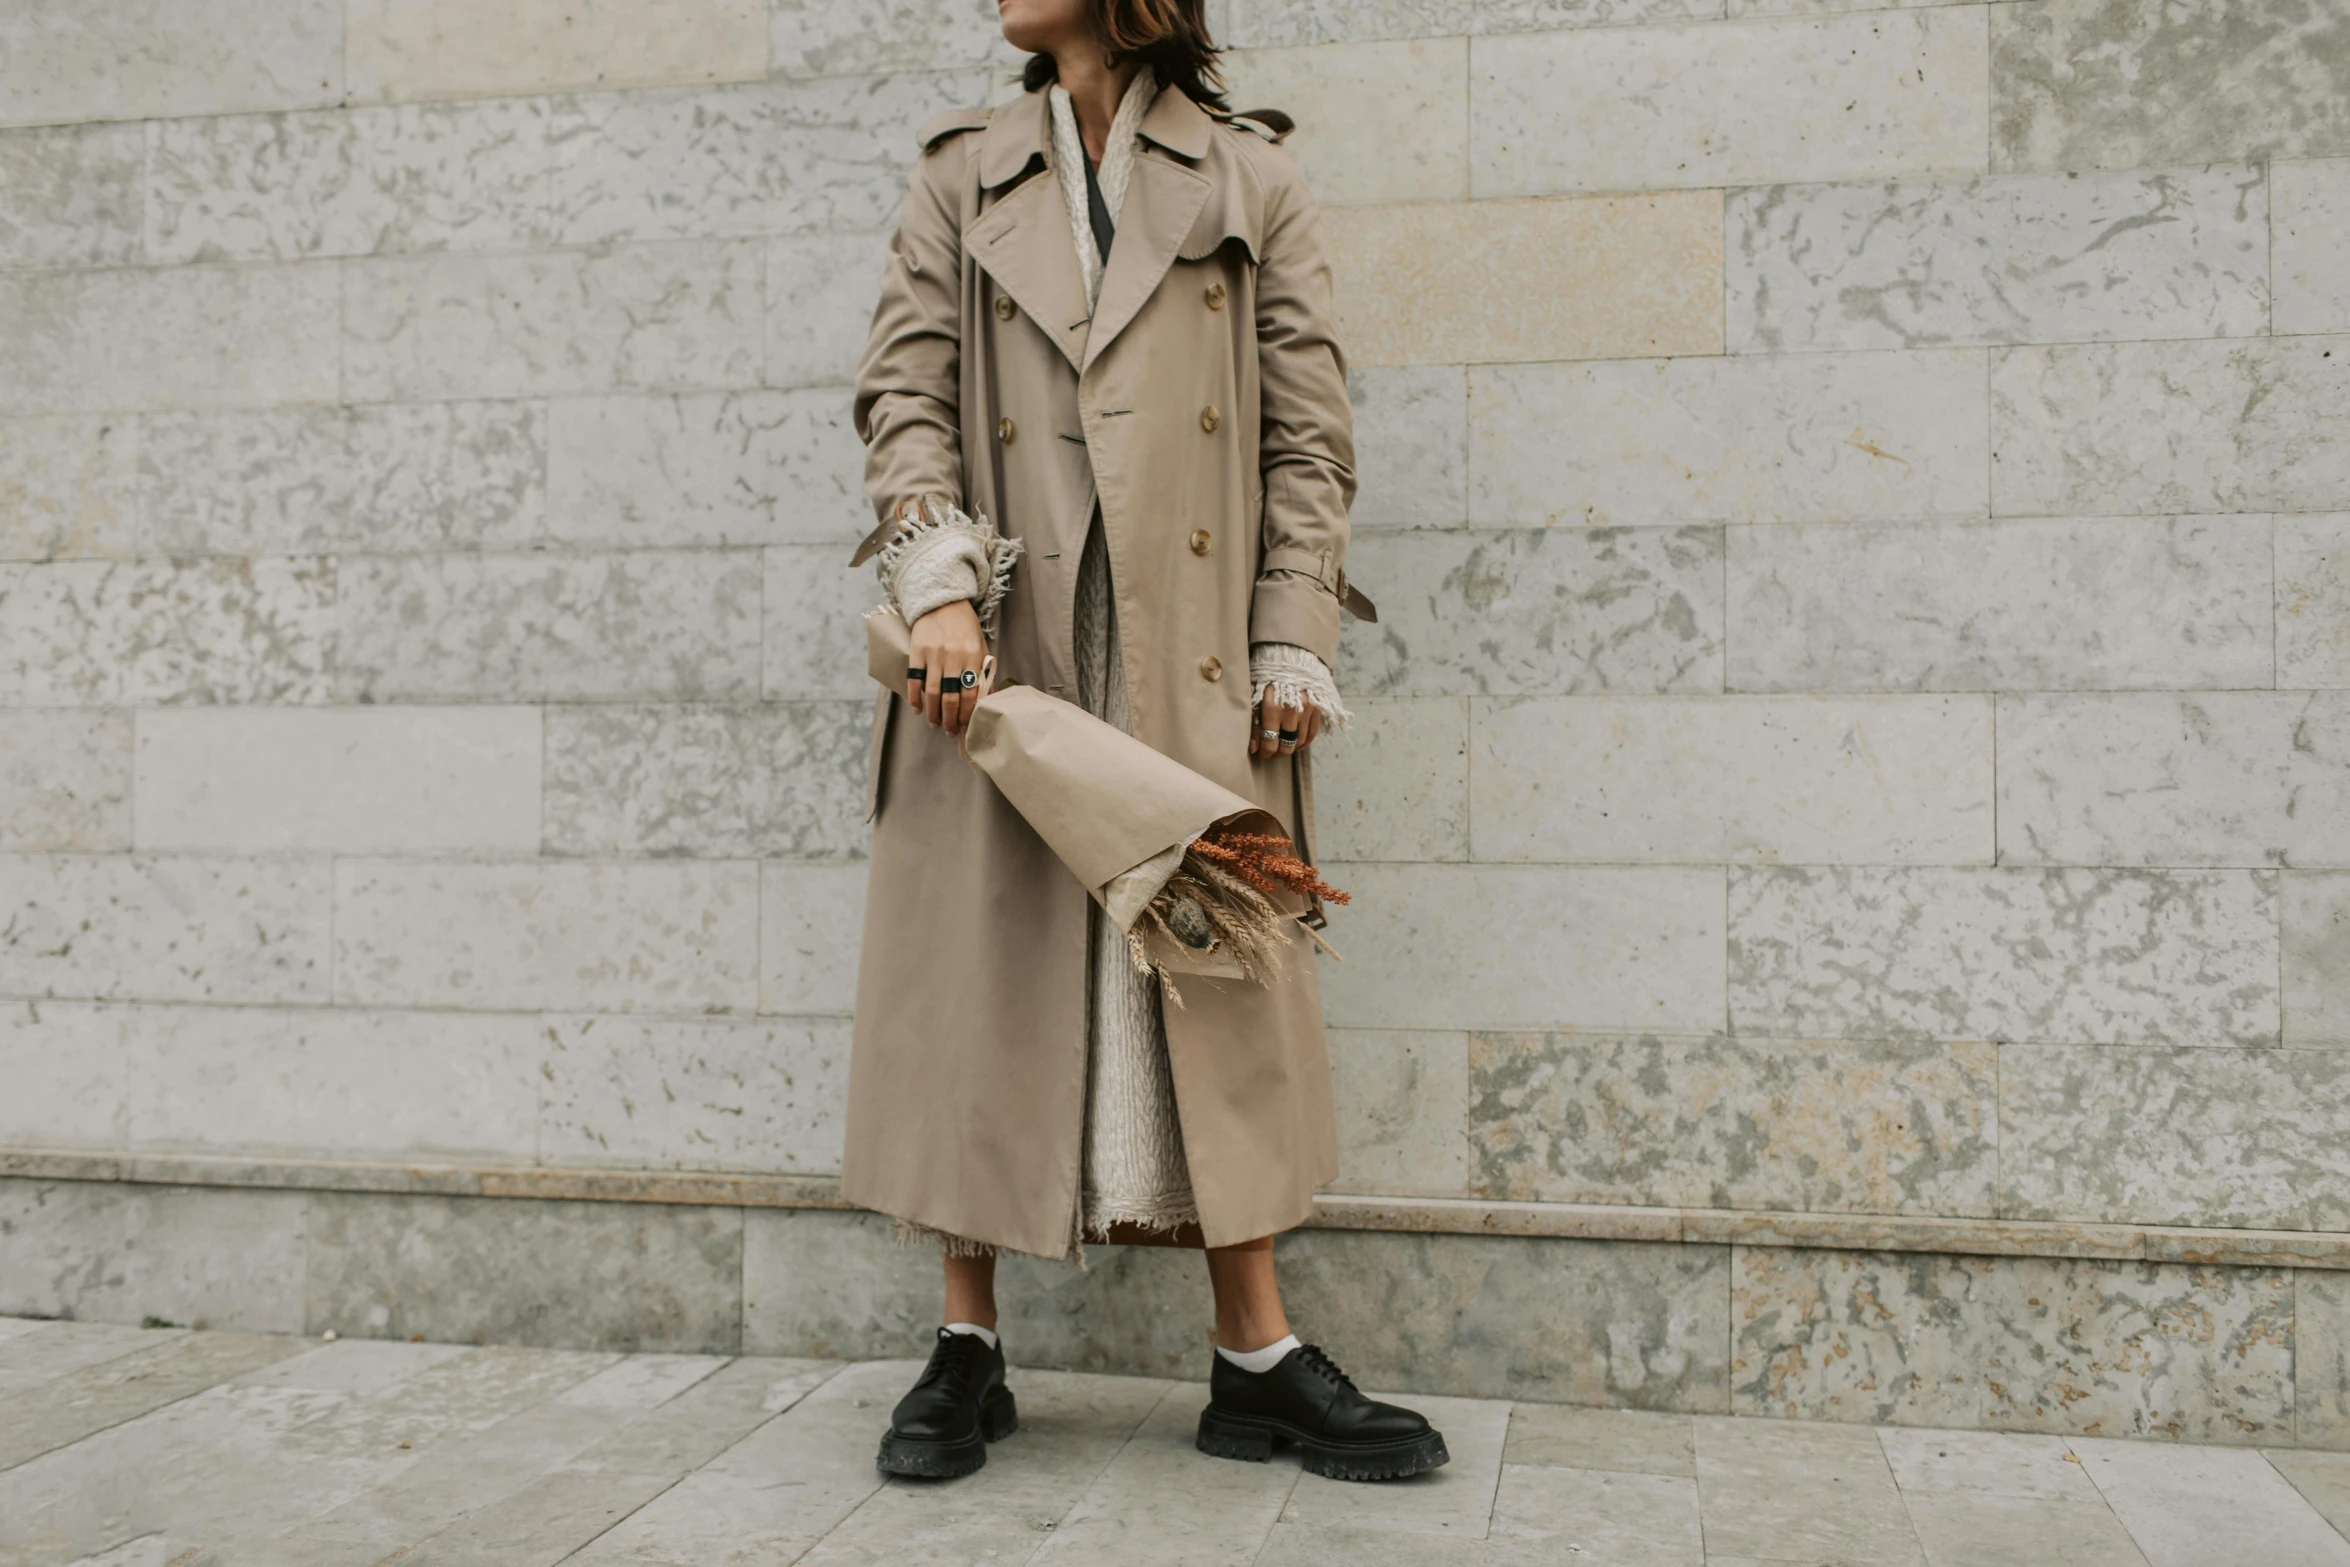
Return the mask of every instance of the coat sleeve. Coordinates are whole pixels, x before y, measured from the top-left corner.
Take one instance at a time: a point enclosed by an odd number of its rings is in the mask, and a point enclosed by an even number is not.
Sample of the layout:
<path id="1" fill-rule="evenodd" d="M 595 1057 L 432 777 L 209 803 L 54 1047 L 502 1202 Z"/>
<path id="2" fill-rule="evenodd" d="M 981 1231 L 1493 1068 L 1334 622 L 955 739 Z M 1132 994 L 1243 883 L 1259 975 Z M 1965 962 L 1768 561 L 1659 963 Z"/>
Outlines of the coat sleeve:
<path id="1" fill-rule="evenodd" d="M 880 296 L 856 379 L 854 425 L 867 448 L 864 482 L 878 518 L 886 519 L 906 497 L 933 494 L 961 506 L 963 495 L 959 394 L 961 327 L 961 231 L 957 182 L 966 177 L 973 136 L 953 134 L 926 150 L 915 166 L 898 227 L 890 243 Z"/>
<path id="2" fill-rule="evenodd" d="M 1333 668 L 1338 662 L 1339 578 L 1348 540 L 1348 509 L 1356 489 L 1351 415 L 1343 353 L 1336 339 L 1331 270 L 1323 247 L 1318 209 L 1294 165 L 1278 152 L 1280 172 L 1270 180 L 1257 285 L 1257 329 L 1262 406 L 1260 460 L 1264 484 L 1262 558 L 1251 607 L 1250 641 L 1288 643 L 1311 651 Z"/>

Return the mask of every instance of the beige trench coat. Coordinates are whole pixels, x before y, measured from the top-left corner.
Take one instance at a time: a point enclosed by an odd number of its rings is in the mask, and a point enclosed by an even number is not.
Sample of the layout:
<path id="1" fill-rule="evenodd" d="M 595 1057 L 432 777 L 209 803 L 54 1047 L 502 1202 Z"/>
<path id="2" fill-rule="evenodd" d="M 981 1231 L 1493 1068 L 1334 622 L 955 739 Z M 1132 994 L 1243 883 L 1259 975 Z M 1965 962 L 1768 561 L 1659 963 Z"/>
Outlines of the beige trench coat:
<path id="1" fill-rule="evenodd" d="M 1150 110 L 1091 319 L 1052 155 L 1046 94 L 931 120 L 912 179 L 855 393 L 870 496 L 882 517 L 906 495 L 941 493 L 1026 543 L 1001 621 L 998 677 L 1075 699 L 1074 598 L 1080 556 L 1097 496 L 1105 527 L 1133 728 L 1137 738 L 1271 811 L 1311 854 L 1311 783 L 1305 760 L 1249 757 L 1251 641 L 1293 642 L 1336 664 L 1348 508 L 1354 489 L 1351 419 L 1316 208 L 1292 159 L 1264 135 L 1165 90 Z M 1087 894 L 1002 797 L 898 697 L 880 698 L 872 743 L 873 847 L 855 1016 L 843 1192 L 854 1203 L 970 1239 L 1046 1256 L 1065 1255 L 1080 1197 L 1087 1060 Z M 1295 931 L 1284 980 L 1268 985 L 1191 978 L 1164 1014 L 1177 1107 L 1205 1243 L 1226 1245 L 1293 1227 L 1336 1171 L 1335 1130 L 1317 984 L 1307 942 Z"/>

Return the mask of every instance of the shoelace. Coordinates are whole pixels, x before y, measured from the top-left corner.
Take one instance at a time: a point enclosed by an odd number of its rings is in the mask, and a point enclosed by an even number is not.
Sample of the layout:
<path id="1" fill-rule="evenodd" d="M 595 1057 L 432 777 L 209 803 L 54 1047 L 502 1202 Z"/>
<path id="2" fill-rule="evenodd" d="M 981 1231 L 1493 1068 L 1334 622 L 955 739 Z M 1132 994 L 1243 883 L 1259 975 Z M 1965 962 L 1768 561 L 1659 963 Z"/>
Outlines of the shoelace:
<path id="1" fill-rule="evenodd" d="M 951 1334 L 942 1330 L 929 1362 L 917 1385 L 926 1385 L 951 1378 L 966 1388 L 971 1375 L 974 1357 L 970 1347 L 983 1344 L 975 1335 Z"/>
<path id="2" fill-rule="evenodd" d="M 1307 1343 L 1300 1346 L 1301 1361 L 1326 1380 L 1352 1391 L 1358 1391 L 1346 1373 L 1317 1345 Z"/>

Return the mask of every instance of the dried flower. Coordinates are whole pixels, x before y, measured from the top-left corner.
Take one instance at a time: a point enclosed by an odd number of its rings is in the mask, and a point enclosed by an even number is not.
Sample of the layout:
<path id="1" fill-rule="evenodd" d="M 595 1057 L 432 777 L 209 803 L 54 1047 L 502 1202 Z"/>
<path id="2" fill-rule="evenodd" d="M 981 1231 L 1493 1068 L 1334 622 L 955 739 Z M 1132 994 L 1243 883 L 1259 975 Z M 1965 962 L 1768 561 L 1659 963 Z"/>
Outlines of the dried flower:
<path id="1" fill-rule="evenodd" d="M 1216 863 L 1264 894 L 1284 890 L 1340 905 L 1349 904 L 1351 896 L 1321 880 L 1318 870 L 1300 859 L 1290 839 L 1274 834 L 1227 832 L 1212 832 L 1193 842 L 1190 851 Z"/>

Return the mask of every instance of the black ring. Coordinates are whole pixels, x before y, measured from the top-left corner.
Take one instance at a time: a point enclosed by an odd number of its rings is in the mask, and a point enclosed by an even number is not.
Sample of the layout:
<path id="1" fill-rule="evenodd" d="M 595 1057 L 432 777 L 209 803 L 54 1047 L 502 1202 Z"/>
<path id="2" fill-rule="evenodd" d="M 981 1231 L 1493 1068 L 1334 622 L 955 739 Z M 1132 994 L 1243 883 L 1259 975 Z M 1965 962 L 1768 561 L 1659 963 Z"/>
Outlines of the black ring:
<path id="1" fill-rule="evenodd" d="M 1296 728 L 1284 728 L 1278 731 L 1278 738 L 1281 743 L 1292 744 L 1296 742 L 1300 735 L 1300 730 Z"/>
<path id="2" fill-rule="evenodd" d="M 956 682 L 961 690 L 966 691 L 975 688 L 978 682 L 977 672 L 966 669 L 960 675 Z"/>
<path id="3" fill-rule="evenodd" d="M 926 677 L 926 669 L 919 667 L 909 667 L 906 672 L 906 678 L 913 682 L 922 682 Z"/>

